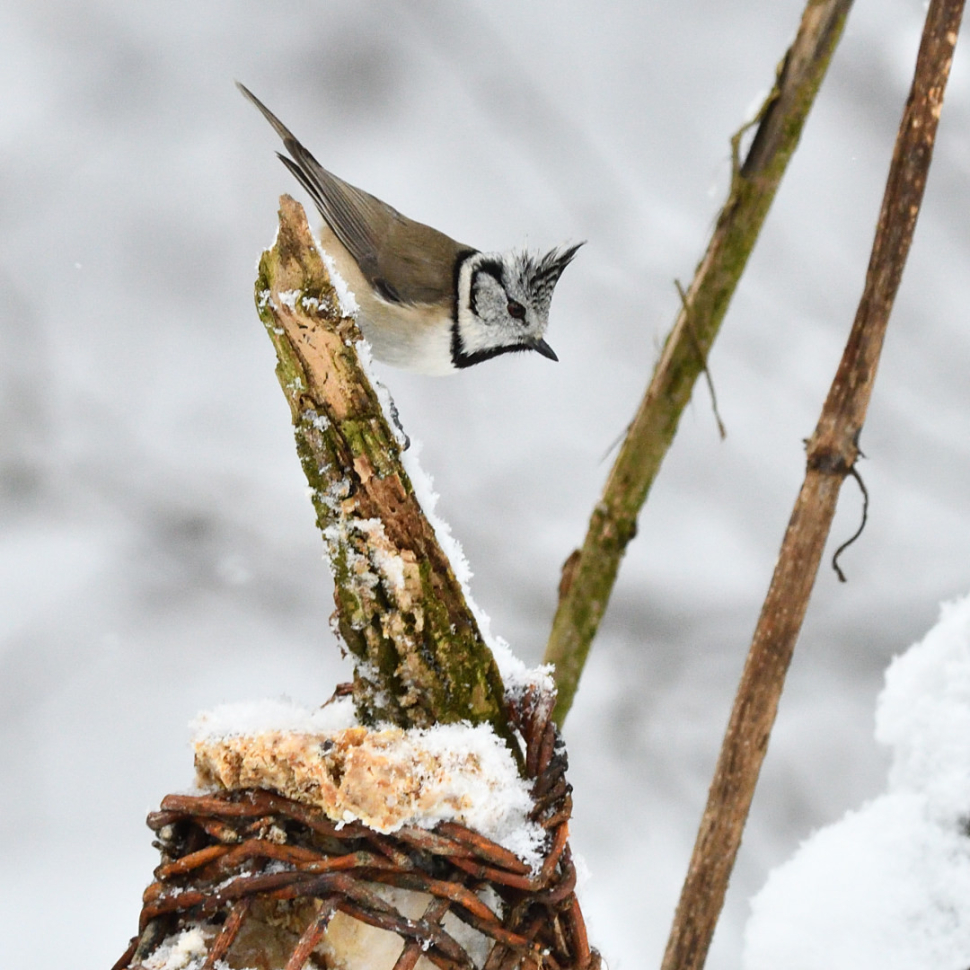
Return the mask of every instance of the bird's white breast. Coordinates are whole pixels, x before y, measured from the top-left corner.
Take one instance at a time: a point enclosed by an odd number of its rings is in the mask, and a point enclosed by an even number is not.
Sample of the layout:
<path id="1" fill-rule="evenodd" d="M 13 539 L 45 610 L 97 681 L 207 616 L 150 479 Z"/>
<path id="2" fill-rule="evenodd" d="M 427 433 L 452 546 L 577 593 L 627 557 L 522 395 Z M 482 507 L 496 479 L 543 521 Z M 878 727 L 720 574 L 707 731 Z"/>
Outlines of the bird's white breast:
<path id="1" fill-rule="evenodd" d="M 333 260 L 338 272 L 355 298 L 360 309 L 357 322 L 362 334 L 370 344 L 375 359 L 386 364 L 431 375 L 442 375 L 455 372 L 451 348 L 452 319 L 450 306 L 409 306 L 386 301 L 378 295 L 361 272 L 356 262 L 325 223 L 320 232 L 321 247 Z"/>

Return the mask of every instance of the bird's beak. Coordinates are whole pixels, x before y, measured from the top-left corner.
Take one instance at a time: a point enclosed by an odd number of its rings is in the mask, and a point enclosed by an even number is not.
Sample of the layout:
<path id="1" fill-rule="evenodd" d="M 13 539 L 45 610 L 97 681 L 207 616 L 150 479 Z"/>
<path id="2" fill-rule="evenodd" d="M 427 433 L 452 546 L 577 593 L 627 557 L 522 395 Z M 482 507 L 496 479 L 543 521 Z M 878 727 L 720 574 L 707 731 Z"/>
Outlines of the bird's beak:
<path id="1" fill-rule="evenodd" d="M 549 344 L 543 339 L 539 339 L 531 344 L 531 348 L 549 359 L 558 362 L 558 357 Z"/>

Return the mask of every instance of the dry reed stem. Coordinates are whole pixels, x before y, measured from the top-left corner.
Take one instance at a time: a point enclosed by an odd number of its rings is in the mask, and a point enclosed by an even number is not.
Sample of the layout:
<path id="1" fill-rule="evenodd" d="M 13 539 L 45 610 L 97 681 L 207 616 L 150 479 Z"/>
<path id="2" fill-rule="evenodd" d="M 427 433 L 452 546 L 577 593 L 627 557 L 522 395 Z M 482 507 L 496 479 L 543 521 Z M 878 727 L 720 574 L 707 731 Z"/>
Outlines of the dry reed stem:
<path id="1" fill-rule="evenodd" d="M 964 5 L 963 0 L 932 0 L 928 10 L 911 89 L 898 133 L 862 295 L 847 344 L 815 430 L 807 446 L 807 468 L 753 638 L 722 747 L 662 965 L 662 970 L 697 970 L 704 965 L 740 842 L 794 647 L 804 617 L 835 509 L 842 481 L 851 472 L 859 454 L 858 441 L 868 407 L 887 324 L 911 244 L 930 165 L 941 108 Z"/>

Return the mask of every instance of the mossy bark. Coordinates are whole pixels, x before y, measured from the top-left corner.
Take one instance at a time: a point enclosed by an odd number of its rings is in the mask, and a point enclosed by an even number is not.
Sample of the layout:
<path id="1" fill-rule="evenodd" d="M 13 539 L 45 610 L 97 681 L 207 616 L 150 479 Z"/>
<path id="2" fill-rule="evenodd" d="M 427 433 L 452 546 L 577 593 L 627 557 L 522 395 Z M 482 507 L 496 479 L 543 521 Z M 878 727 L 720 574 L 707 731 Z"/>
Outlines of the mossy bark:
<path id="1" fill-rule="evenodd" d="M 353 319 L 344 315 L 301 208 L 292 198 L 282 196 L 278 240 L 262 255 L 256 287 L 257 308 L 278 355 L 277 375 L 291 409 L 298 453 L 308 482 L 335 583 L 335 627 L 355 660 L 354 695 L 359 714 L 366 723 L 384 719 L 405 727 L 463 720 L 490 723 L 499 735 L 511 741 L 504 708 L 504 690 L 496 664 L 465 601 L 454 572 L 422 510 L 400 459 L 401 439 L 389 425 L 376 392 L 358 357 L 359 332 Z"/>
<path id="2" fill-rule="evenodd" d="M 746 126 L 732 141 L 736 161 L 729 197 L 721 211 L 706 252 L 683 299 L 683 306 L 666 340 L 650 384 L 629 429 L 589 525 L 583 546 L 567 559 L 560 588 L 560 598 L 544 660 L 554 665 L 558 694 L 555 719 L 561 724 L 570 708 L 588 652 L 610 598 L 625 548 L 637 532 L 637 517 L 675 435 L 682 412 L 689 401 L 697 378 L 705 371 L 707 357 L 793 152 L 840 35 L 852 0 L 809 0 L 796 38 L 779 66 L 774 86 L 754 122 L 759 126 L 743 164 L 737 162 L 738 145 Z"/>

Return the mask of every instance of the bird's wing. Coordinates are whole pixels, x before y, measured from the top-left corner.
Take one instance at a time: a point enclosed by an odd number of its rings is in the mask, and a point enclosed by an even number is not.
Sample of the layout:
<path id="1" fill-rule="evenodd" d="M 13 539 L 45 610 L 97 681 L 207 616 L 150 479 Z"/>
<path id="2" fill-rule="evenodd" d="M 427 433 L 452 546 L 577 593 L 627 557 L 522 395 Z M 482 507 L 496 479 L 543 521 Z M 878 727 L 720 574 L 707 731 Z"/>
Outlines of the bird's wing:
<path id="1" fill-rule="evenodd" d="M 442 304 L 451 300 L 454 292 L 455 265 L 461 255 L 474 251 L 435 229 L 409 219 L 387 204 L 339 178 L 323 168 L 281 121 L 247 88 L 237 82 L 239 89 L 261 112 L 281 138 L 291 157 L 277 155 L 311 197 L 326 222 L 357 263 L 364 277 L 387 301 L 408 304 Z"/>

